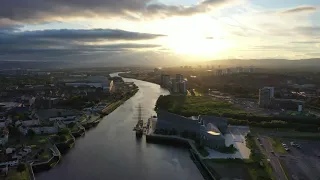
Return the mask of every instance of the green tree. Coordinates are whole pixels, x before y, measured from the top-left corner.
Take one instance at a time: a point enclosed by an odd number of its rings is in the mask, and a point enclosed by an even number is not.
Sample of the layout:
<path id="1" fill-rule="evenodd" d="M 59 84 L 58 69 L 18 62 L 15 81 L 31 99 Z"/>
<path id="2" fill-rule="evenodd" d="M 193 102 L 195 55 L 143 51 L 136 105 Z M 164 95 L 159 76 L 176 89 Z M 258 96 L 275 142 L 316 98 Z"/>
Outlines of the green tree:
<path id="1" fill-rule="evenodd" d="M 68 139 L 64 136 L 60 136 L 59 138 L 60 142 L 64 142 Z"/>
<path id="2" fill-rule="evenodd" d="M 26 170 L 26 168 L 25 164 L 21 163 L 17 166 L 17 171 L 21 173 L 22 172 Z"/>
<path id="3" fill-rule="evenodd" d="M 32 139 L 36 134 L 34 130 L 30 129 L 28 129 L 27 135 Z"/>
<path id="4" fill-rule="evenodd" d="M 65 128 L 63 129 L 61 129 L 58 133 L 59 137 L 61 135 L 68 134 L 69 133 L 69 129 Z"/>
<path id="5" fill-rule="evenodd" d="M 177 135 L 177 131 L 174 127 L 172 130 L 172 135 Z"/>

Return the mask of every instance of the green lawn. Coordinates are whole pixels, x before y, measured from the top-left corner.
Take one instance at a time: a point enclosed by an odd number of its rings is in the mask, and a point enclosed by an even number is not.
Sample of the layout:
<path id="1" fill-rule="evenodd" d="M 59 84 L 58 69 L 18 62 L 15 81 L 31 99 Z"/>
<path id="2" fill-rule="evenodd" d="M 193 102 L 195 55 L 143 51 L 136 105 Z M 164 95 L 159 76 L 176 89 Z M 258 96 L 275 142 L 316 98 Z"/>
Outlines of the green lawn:
<path id="1" fill-rule="evenodd" d="M 79 128 L 75 123 L 71 123 L 68 125 L 68 129 L 69 128 L 71 132 L 76 132 L 80 129 Z"/>
<path id="2" fill-rule="evenodd" d="M 245 161 L 246 165 L 249 170 L 249 171 L 251 178 L 255 180 L 261 178 L 270 179 L 271 176 L 272 178 L 272 170 L 270 165 L 267 161 L 265 156 L 261 153 L 259 148 L 254 139 L 255 137 L 250 134 L 249 133 L 246 137 L 246 142 L 247 146 L 251 151 L 250 159 Z M 263 162 L 263 166 L 261 168 L 260 163 L 261 162 Z"/>
<path id="3" fill-rule="evenodd" d="M 18 172 L 16 169 L 12 168 L 10 168 L 8 174 L 9 175 L 5 178 L 3 179 L 8 180 L 29 180 L 30 176 L 28 171 L 27 169 L 22 172 Z M 0 179 L 2 178 L 0 175 Z"/>
<path id="4" fill-rule="evenodd" d="M 156 104 L 156 108 L 162 109 L 174 113 L 189 117 L 189 116 L 200 115 L 198 114 L 205 115 L 214 115 L 221 116 L 224 114 L 247 114 L 246 112 L 235 107 L 230 103 L 228 102 L 214 101 L 211 97 L 199 96 L 172 96 L 168 95 L 170 96 L 160 96 Z"/>
<path id="5" fill-rule="evenodd" d="M 258 179 L 259 174 L 261 173 L 260 170 L 262 168 L 252 164 L 253 163 L 248 161 L 237 159 L 214 159 L 210 160 L 204 160 L 207 165 L 209 169 L 217 179 L 223 179 L 221 178 L 232 179 L 237 179 L 253 180 Z"/>
<path id="6" fill-rule="evenodd" d="M 272 138 L 270 137 L 268 138 L 269 140 L 272 144 L 273 148 L 276 152 L 283 153 L 287 153 L 287 152 L 282 145 L 280 141 L 280 139 L 276 138 Z"/>
<path id="7" fill-rule="evenodd" d="M 197 150 L 203 157 L 207 157 L 209 154 L 209 152 L 204 148 L 197 147 Z"/>
<path id="8" fill-rule="evenodd" d="M 202 93 L 199 92 L 195 90 L 193 90 L 195 94 L 195 96 L 203 96 Z"/>

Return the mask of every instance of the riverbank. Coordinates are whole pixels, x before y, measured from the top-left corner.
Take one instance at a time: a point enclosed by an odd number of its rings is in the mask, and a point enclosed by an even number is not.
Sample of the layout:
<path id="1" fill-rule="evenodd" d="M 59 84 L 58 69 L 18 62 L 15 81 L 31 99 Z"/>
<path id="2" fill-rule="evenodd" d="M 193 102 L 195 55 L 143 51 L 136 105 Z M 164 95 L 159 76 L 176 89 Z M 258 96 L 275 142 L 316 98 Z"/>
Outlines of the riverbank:
<path id="1" fill-rule="evenodd" d="M 130 72 L 126 72 L 128 73 L 119 73 L 119 76 L 124 78 L 128 78 L 135 79 L 148 82 L 160 85 L 161 81 L 160 83 L 160 75 L 156 76 L 150 76 L 146 74 L 140 75 L 142 74 L 134 74 Z"/>
<path id="2" fill-rule="evenodd" d="M 95 126 L 97 126 L 103 118 L 103 117 L 108 115 L 115 110 L 125 102 L 136 94 L 139 90 L 137 87 L 137 89 L 133 89 L 130 93 L 127 93 L 125 97 L 118 101 L 114 103 L 112 103 L 108 106 L 106 107 L 104 112 L 102 112 L 100 116 L 95 116 L 93 120 L 92 121 L 88 121 L 81 123 L 76 122 L 68 128 L 68 136 L 62 140 L 65 140 L 61 142 L 53 142 L 57 152 L 55 156 L 54 154 L 48 161 L 35 164 L 33 164 L 31 169 L 33 169 L 35 173 L 37 173 L 49 170 L 56 166 L 56 164 L 58 164 L 62 158 L 61 154 L 66 154 L 69 150 L 70 149 L 75 146 L 76 141 L 76 137 L 79 137 L 84 135 L 86 130 L 88 130 Z M 61 140 L 61 138 L 57 139 L 58 138 L 53 138 L 57 140 L 55 141 Z M 64 134 L 63 133 L 61 134 L 60 132 L 60 136 Z"/>
<path id="3" fill-rule="evenodd" d="M 137 89 L 133 89 L 131 92 L 127 93 L 125 97 L 120 100 L 116 101 L 117 102 L 112 103 L 106 107 L 102 110 L 101 114 L 105 116 L 106 115 L 110 114 L 112 112 L 121 105 L 133 96 L 139 91 L 138 87 Z"/>

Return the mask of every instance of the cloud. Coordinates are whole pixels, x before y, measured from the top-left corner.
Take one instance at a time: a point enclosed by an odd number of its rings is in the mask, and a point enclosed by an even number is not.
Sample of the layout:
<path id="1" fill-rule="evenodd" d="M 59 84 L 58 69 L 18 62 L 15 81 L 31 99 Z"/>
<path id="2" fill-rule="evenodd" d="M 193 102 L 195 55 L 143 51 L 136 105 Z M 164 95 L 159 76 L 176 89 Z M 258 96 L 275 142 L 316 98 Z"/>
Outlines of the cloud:
<path id="1" fill-rule="evenodd" d="M 18 38 L 26 38 L 30 39 L 34 38 L 47 39 L 59 39 L 70 40 L 68 39 L 75 40 L 95 40 L 99 39 L 118 40 L 141 40 L 152 39 L 163 36 L 165 35 L 155 34 L 143 33 L 133 32 L 115 29 L 65 29 L 62 29 L 58 30 L 52 30 L 32 31 L 28 31 L 17 33 L 9 34 Z"/>
<path id="2" fill-rule="evenodd" d="M 296 27 L 295 26 L 294 31 L 302 35 L 309 36 L 320 36 L 320 26 L 298 26 L 300 27 Z"/>
<path id="3" fill-rule="evenodd" d="M 313 12 L 317 10 L 317 7 L 313 6 L 299 6 L 301 7 L 297 7 L 285 10 L 280 13 L 287 14 L 298 13 L 309 12 Z"/>
<path id="4" fill-rule="evenodd" d="M 147 13 L 150 14 L 152 13 L 157 14 L 161 14 L 167 16 L 187 16 L 200 13 L 204 13 L 212 10 L 215 8 L 225 5 L 235 1 L 229 0 L 205 0 L 193 6 L 177 6 L 161 4 L 151 4 L 146 7 Z"/>
<path id="5" fill-rule="evenodd" d="M 299 44 L 316 44 L 320 43 L 320 41 L 294 41 L 290 43 Z"/>
<path id="6" fill-rule="evenodd" d="M 35 31 L 17 32 L 13 32 L 0 33 L 0 49 L 2 46 L 16 48 L 28 46 L 35 47 L 35 48 L 42 47 L 63 47 L 79 43 L 93 43 L 98 42 L 105 41 L 109 42 L 118 40 L 127 41 L 133 41 L 154 39 L 158 37 L 161 37 L 165 35 L 134 32 L 114 29 L 95 29 L 87 30 L 79 29 L 77 30 L 64 29 L 60 30 L 51 30 Z"/>
<path id="7" fill-rule="evenodd" d="M 57 1 L 49 0 L 27 0 L 29 1 L 21 0 L 2 0 L 0 8 L 0 25 L 4 20 L 13 22 L 10 23 L 40 23 L 54 21 L 64 21 L 68 18 L 93 18 L 100 17 L 107 18 L 117 16 L 128 18 L 149 18 L 157 15 L 172 16 L 176 15 L 185 16 L 192 15 L 198 13 L 204 13 L 215 8 L 234 1 L 235 0 L 205 0 L 197 4 L 190 6 L 179 6 L 167 5 L 159 3 L 153 3 L 149 0 L 55 0 Z"/>
<path id="8" fill-rule="evenodd" d="M 108 54 L 113 53 L 123 52 L 152 49 L 157 48 L 162 46 L 155 44 L 151 44 L 131 43 L 132 41 L 147 40 L 163 36 L 164 35 L 142 33 L 111 29 L 73 30 L 63 29 L 65 30 L 50 30 L 38 31 L 16 32 L 4 32 L 0 33 L 0 58 L 1 60 L 22 58 L 31 60 L 36 59 L 40 59 L 44 60 L 49 58 L 58 57 L 62 57 L 78 55 L 90 55 L 103 52 Z M 118 43 L 119 40 L 125 43 Z"/>

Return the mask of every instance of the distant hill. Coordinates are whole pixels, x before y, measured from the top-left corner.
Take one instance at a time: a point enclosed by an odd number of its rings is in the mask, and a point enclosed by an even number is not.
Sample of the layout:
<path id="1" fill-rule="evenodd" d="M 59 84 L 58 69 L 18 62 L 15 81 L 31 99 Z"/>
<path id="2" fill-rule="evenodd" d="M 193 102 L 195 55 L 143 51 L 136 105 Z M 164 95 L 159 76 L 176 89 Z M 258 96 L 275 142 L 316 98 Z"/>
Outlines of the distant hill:
<path id="1" fill-rule="evenodd" d="M 218 60 L 214 60 L 210 61 L 210 64 L 225 66 L 233 66 L 231 67 L 240 66 L 252 66 L 256 67 L 275 68 L 320 68 L 320 58 L 315 58 L 311 59 L 292 60 L 282 59 L 247 59 L 249 60 L 243 59 L 238 59 Z"/>
<path id="2" fill-rule="evenodd" d="M 175 56 L 164 56 L 160 54 L 148 54 L 150 55 L 143 58 L 139 56 L 131 55 L 132 56 L 112 57 L 107 57 L 88 59 L 84 59 L 80 60 L 76 59 L 72 60 L 63 60 L 41 61 L 42 60 L 34 61 L 0 61 L 0 70 L 4 69 L 8 69 L 23 68 L 21 69 L 38 68 L 44 69 L 51 68 L 67 68 L 90 67 L 128 67 L 132 66 L 141 67 L 155 67 L 160 66 L 164 67 L 169 66 L 178 66 L 189 65 L 196 66 L 200 64 L 205 65 L 212 65 L 216 66 L 221 65 L 221 67 L 235 67 L 240 66 L 244 67 L 253 66 L 256 68 L 270 68 L 287 69 L 311 70 L 320 71 L 320 58 L 308 59 L 295 60 L 277 59 L 238 59 L 216 60 L 209 61 L 205 62 L 201 61 L 200 62 L 194 61 L 184 61 L 183 57 Z"/>

